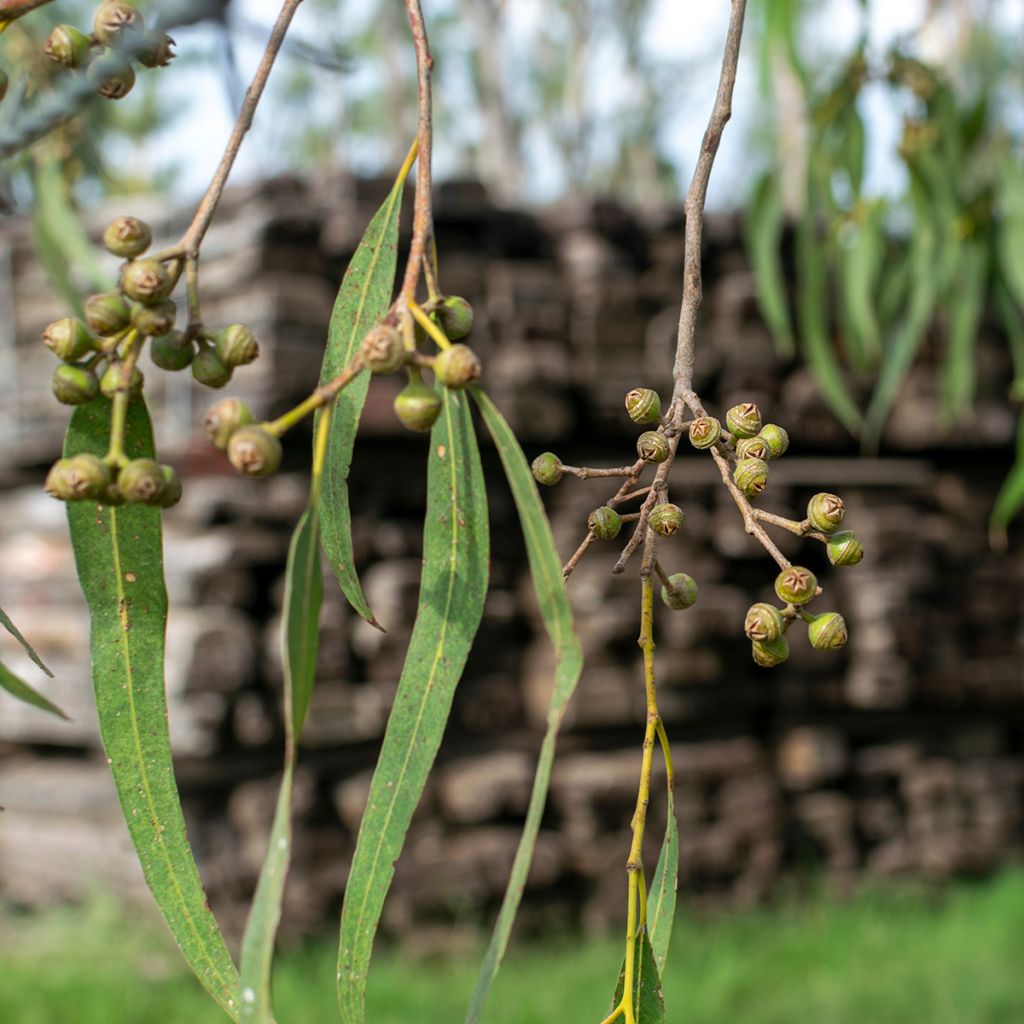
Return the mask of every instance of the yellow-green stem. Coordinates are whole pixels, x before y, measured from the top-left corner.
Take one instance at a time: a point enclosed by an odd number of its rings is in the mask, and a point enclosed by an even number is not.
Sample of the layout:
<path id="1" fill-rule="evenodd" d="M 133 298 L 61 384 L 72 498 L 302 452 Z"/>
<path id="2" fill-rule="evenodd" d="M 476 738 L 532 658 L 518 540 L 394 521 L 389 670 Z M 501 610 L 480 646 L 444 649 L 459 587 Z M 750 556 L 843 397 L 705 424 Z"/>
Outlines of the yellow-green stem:
<path id="1" fill-rule="evenodd" d="M 315 410 L 331 404 L 343 388 L 349 384 L 365 368 L 358 355 L 338 376 L 326 384 L 319 387 L 304 401 L 275 420 L 262 425 L 269 433 L 279 436 L 294 426 Z"/>
<path id="2" fill-rule="evenodd" d="M 444 333 L 415 301 L 407 299 L 407 305 L 413 316 L 441 349 L 445 350 L 451 348 L 451 343 Z"/>
<path id="3" fill-rule="evenodd" d="M 117 390 L 113 398 L 110 438 L 106 460 L 111 466 L 121 467 L 128 461 L 124 449 L 124 441 L 132 375 L 139 357 L 144 339 L 135 328 L 129 328 L 125 336 L 125 347 L 121 357 L 120 378 Z"/>

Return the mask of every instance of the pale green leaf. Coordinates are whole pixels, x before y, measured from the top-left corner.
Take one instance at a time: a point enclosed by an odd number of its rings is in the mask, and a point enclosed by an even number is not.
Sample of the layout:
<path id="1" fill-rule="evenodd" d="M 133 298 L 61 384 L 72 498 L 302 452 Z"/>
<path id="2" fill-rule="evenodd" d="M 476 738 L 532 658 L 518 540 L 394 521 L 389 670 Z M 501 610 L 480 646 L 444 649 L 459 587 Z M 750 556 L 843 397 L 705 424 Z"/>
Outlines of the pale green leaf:
<path id="1" fill-rule="evenodd" d="M 990 535 L 993 543 L 999 546 L 1005 546 L 1007 527 L 1024 506 L 1024 414 L 1019 418 L 1015 462 L 1002 484 L 996 498 L 990 518 Z"/>
<path id="2" fill-rule="evenodd" d="M 958 267 L 946 298 L 949 315 L 947 334 L 946 358 L 942 368 L 942 395 L 945 414 L 948 420 L 953 421 L 969 412 L 975 395 L 976 383 L 975 348 L 987 293 L 988 275 L 988 241 L 984 238 L 976 238 L 964 244 Z"/>
<path id="3" fill-rule="evenodd" d="M 659 972 L 664 972 L 675 914 L 680 852 L 678 828 L 675 813 L 673 787 L 667 789 L 667 818 L 664 838 L 647 900 L 647 927 L 655 961 Z"/>
<path id="4" fill-rule="evenodd" d="M 0 687 L 12 696 L 25 703 L 64 719 L 68 717 L 62 710 L 39 693 L 32 687 L 0 662 Z"/>
<path id="5" fill-rule="evenodd" d="M 635 939 L 633 995 L 633 1013 L 636 1024 L 666 1024 L 666 1011 L 663 996 L 661 978 L 652 947 L 646 928 L 640 928 Z M 619 973 L 611 1009 L 616 1008 L 622 1001 L 625 988 L 625 959 Z"/>
<path id="6" fill-rule="evenodd" d="M 883 267 L 886 247 L 884 228 L 884 207 L 880 202 L 864 210 L 858 220 L 852 245 L 840 248 L 841 304 L 851 360 L 858 369 L 864 370 L 878 359 L 881 351 L 881 332 L 878 313 L 879 300 L 878 287 Z"/>
<path id="7" fill-rule="evenodd" d="M 44 672 L 52 678 L 53 674 L 45 664 L 32 646 L 21 633 L 7 614 L 0 607 L 0 625 L 7 630 L 22 647 L 31 660 Z"/>
<path id="8" fill-rule="evenodd" d="M 778 188 L 778 175 L 769 172 L 758 181 L 748 205 L 745 223 L 747 244 L 759 304 L 766 323 L 771 331 L 779 354 L 785 356 L 792 355 L 795 347 L 788 305 L 785 273 L 782 261 L 781 248 L 784 225 L 784 212 Z"/>

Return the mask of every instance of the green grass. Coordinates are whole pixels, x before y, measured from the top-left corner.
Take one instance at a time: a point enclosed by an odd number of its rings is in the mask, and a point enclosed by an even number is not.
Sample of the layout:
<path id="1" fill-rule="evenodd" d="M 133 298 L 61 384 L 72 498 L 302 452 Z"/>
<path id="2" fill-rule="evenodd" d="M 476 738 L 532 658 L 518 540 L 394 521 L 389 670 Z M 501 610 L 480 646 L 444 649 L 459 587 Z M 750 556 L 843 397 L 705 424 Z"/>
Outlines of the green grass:
<path id="1" fill-rule="evenodd" d="M 951 887 L 938 894 L 906 889 L 863 895 L 847 903 L 821 899 L 701 922 L 682 915 L 673 942 L 665 984 L 669 1024 L 1018 1024 L 1024 1019 L 1024 872 L 1016 871 L 984 883 Z M 106 909 L 95 908 L 34 918 L 0 917 L 0 1021 L 9 1024 L 217 1024 L 224 1019 L 186 975 L 161 932 L 150 923 L 132 925 Z M 495 986 L 487 1024 L 597 1024 L 605 1012 L 620 964 L 620 944 L 611 940 L 595 942 L 559 941 L 513 952 Z M 387 953 L 371 971 L 368 1014 L 369 1024 L 460 1024 L 474 977 L 475 959 L 415 962 Z M 327 941 L 284 956 L 275 977 L 280 1024 L 315 1024 L 336 1020 L 333 990 L 334 948 Z"/>

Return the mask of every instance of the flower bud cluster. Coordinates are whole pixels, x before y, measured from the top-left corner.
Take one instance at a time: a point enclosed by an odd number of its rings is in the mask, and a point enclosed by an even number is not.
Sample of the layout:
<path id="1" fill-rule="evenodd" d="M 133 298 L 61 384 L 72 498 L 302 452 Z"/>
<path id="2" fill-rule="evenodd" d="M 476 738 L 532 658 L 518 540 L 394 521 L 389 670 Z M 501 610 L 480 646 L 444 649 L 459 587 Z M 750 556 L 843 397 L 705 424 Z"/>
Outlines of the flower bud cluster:
<path id="1" fill-rule="evenodd" d="M 59 460 L 51 467 L 46 479 L 45 490 L 54 498 L 64 501 L 92 500 L 106 506 L 137 504 L 165 508 L 175 505 L 181 498 L 182 490 L 179 478 L 173 468 L 147 458 L 133 459 L 120 465 L 91 454 L 84 453 Z"/>

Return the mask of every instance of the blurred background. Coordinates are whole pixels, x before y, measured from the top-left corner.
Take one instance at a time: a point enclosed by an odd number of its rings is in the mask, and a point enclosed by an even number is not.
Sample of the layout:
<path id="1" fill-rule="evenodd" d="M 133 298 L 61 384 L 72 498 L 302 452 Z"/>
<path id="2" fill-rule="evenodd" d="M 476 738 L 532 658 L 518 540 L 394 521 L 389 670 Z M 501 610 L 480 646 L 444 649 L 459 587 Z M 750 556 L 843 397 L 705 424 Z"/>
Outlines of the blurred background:
<path id="1" fill-rule="evenodd" d="M 1020 1021 L 1024 989 L 1012 972 L 1024 918 L 1024 776 L 1023 561 L 1018 511 L 1024 501 L 1024 182 L 1020 5 L 992 0 L 874 3 L 845 0 L 750 0 L 734 108 L 709 191 L 695 386 L 713 412 L 750 399 L 792 437 L 762 507 L 798 518 L 813 492 L 838 491 L 867 555 L 857 568 L 831 568 L 816 545 L 783 534 L 781 549 L 813 569 L 851 629 L 847 648 L 825 655 L 796 640 L 790 662 L 768 672 L 753 665 L 741 625 L 747 606 L 770 597 L 775 567 L 749 538 L 709 459 L 683 456 L 672 487 L 687 527 L 663 546 L 666 569 L 694 575 L 701 597 L 687 613 L 657 609 L 660 698 L 676 760 L 683 920 L 665 985 L 681 1019 L 771 1021 Z M 123 991 L 124 1021 L 207 1020 L 152 917 L 99 744 L 88 676 L 88 618 L 75 580 L 63 509 L 40 490 L 67 421 L 48 391 L 53 357 L 38 343 L 40 329 L 113 280 L 116 264 L 96 243 L 112 217 L 130 212 L 152 224 L 158 246 L 178 239 L 214 167 L 276 12 L 270 0 L 168 5 L 180 56 L 116 104 L 96 104 L 26 148 L 38 103 L 60 86 L 39 50 L 53 23 L 89 24 L 90 5 L 61 0 L 16 23 L 0 46 L 13 86 L 0 111 L 0 602 L 57 674 L 39 687 L 73 716 L 59 723 L 0 694 L 0 951 L 16 968 L 0 977 L 0 1002 L 21 1022 L 114 1020 L 104 983 Z M 427 0 L 437 79 L 436 223 L 443 289 L 472 301 L 487 387 L 519 433 L 529 458 L 549 448 L 573 465 L 619 465 L 632 460 L 636 433 L 621 404 L 631 386 L 656 387 L 667 401 L 681 286 L 684 194 L 715 89 L 728 7 L 653 0 Z M 249 323 L 261 340 L 262 356 L 227 389 L 270 417 L 298 402 L 316 381 L 333 294 L 415 131 L 414 63 L 400 3 L 305 0 L 203 252 L 202 293 L 208 324 Z M 288 536 L 306 501 L 309 432 L 288 434 L 285 471 L 265 482 L 238 479 L 198 429 L 212 397 L 184 376 L 151 371 L 146 378 L 161 455 L 184 475 L 184 501 L 166 515 L 170 728 L 191 836 L 217 917 L 236 941 L 264 852 L 281 762 L 279 619 Z M 395 950 L 370 990 L 375 1022 L 459 1020 L 480 940 L 500 900 L 525 810 L 551 682 L 550 654 L 532 599 L 518 527 L 494 451 L 484 442 L 493 534 L 492 590 L 437 765 L 400 860 L 382 931 Z M 328 580 L 318 678 L 298 775 L 295 852 L 283 927 L 290 953 L 279 983 L 294 1007 L 316 986 L 323 999 L 295 1019 L 329 1019 L 333 970 L 330 945 L 358 823 L 416 609 L 425 487 L 423 438 L 404 432 L 391 413 L 395 382 L 374 381 L 351 474 L 356 562 L 384 636 L 357 619 Z M 636 577 L 609 575 L 618 547 L 595 545 L 568 583 L 587 664 L 563 737 L 519 929 L 520 949 L 494 1003 L 494 1022 L 597 1021 L 614 978 L 626 893 L 624 868 L 644 721 Z M 568 479 L 544 495 L 564 558 L 613 487 Z M 39 674 L 4 635 L 2 660 L 35 683 Z M 651 863 L 663 823 L 663 790 L 654 790 Z M 143 938 L 125 938 L 123 914 L 140 919 Z M 441 955 L 446 972 L 414 965 Z"/>

